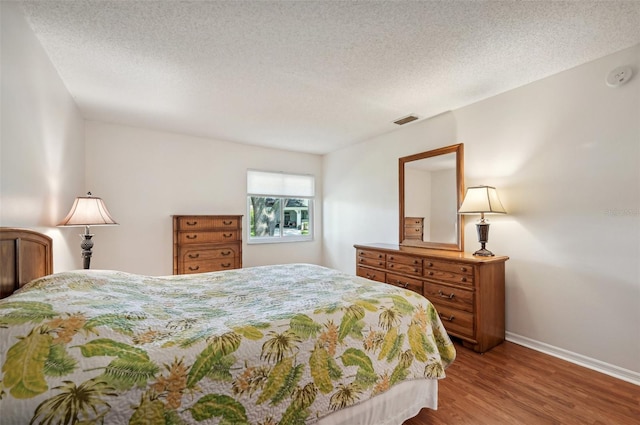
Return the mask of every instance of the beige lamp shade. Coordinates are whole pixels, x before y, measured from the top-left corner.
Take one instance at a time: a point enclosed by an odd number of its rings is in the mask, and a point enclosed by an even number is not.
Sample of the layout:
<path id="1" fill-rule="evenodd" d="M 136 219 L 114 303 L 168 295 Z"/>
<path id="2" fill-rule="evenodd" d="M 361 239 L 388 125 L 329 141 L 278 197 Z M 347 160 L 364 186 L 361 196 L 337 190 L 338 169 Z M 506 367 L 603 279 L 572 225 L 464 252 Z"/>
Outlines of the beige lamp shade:
<path id="1" fill-rule="evenodd" d="M 108 211 L 102 199 L 98 197 L 91 196 L 90 191 L 86 197 L 77 197 L 74 202 L 69 213 L 65 218 L 58 226 L 86 226 L 109 225 L 118 225 Z"/>
<path id="2" fill-rule="evenodd" d="M 471 213 L 506 213 L 506 211 L 502 205 L 495 187 L 487 186 L 476 186 L 474 187 L 469 187 L 466 192 L 463 203 L 457 212 L 464 214 Z"/>

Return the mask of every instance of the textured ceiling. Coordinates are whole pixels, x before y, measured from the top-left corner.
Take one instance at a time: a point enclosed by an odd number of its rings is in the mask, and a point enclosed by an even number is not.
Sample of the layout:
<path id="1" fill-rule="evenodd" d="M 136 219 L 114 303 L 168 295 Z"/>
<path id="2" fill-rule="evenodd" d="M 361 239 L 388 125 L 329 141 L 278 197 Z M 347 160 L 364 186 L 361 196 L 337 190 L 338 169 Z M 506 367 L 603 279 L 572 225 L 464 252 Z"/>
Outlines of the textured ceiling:
<path id="1" fill-rule="evenodd" d="M 32 27 L 85 118 L 303 152 L 326 153 L 398 128 L 392 121 L 410 114 L 425 118 L 469 104 L 612 53 L 640 42 L 640 1 L 190 1 L 63 1 L 21 1 Z"/>

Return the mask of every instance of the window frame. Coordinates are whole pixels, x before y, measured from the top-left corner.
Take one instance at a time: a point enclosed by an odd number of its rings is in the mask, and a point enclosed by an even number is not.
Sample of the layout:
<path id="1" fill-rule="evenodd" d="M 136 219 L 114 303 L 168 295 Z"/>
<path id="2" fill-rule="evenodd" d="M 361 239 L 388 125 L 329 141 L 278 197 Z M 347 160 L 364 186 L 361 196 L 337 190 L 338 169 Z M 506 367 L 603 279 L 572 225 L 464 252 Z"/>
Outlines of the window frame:
<path id="1" fill-rule="evenodd" d="M 247 187 L 247 244 L 264 244 L 277 243 L 308 242 L 314 240 L 314 232 L 315 184 L 315 176 L 310 174 L 303 174 L 283 172 L 271 172 L 259 170 L 247 170 L 247 177 L 249 180 L 249 172 L 254 171 L 262 173 L 279 174 L 283 175 L 311 177 L 313 184 L 313 196 L 308 196 L 287 194 L 287 195 L 268 193 L 250 193 Z M 278 219 L 280 224 L 278 236 L 252 236 L 252 204 L 251 197 L 258 197 L 279 199 L 281 206 Z M 288 199 L 303 199 L 308 201 L 308 235 L 285 235 L 284 230 L 285 206 Z"/>

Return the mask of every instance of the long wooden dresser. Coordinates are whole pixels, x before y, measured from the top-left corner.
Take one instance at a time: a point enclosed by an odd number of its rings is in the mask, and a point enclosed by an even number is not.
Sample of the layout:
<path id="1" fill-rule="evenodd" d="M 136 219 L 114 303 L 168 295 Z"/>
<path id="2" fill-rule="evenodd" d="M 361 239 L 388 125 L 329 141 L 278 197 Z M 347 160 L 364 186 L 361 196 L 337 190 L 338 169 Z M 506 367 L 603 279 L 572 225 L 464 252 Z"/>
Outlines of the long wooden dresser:
<path id="1" fill-rule="evenodd" d="M 173 215 L 173 274 L 201 273 L 242 268 L 242 215 Z"/>
<path id="2" fill-rule="evenodd" d="M 412 290 L 423 295 L 433 303 L 448 333 L 462 341 L 463 345 L 478 352 L 484 352 L 504 341 L 505 335 L 505 263 L 509 258 L 505 256 L 477 257 L 469 253 L 382 244 L 355 245 L 357 275 L 365 278 L 398 286 Z"/>

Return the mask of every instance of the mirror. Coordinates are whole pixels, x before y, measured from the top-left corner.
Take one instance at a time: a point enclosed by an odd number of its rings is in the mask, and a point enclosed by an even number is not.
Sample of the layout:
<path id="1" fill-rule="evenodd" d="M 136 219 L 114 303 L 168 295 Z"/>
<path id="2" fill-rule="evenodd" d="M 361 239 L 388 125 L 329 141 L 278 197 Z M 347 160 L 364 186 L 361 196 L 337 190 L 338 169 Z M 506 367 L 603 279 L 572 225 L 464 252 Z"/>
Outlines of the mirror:
<path id="1" fill-rule="evenodd" d="M 428 248 L 462 251 L 464 247 L 463 216 L 457 213 L 464 194 L 463 143 L 399 158 L 399 178 L 400 244 L 406 246 L 416 246 Z"/>

